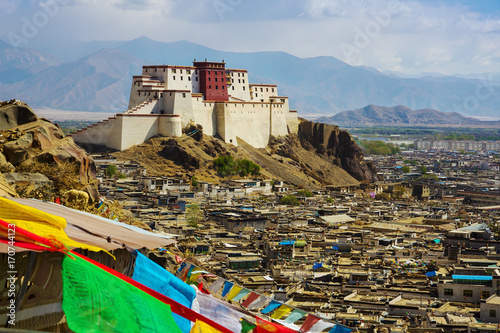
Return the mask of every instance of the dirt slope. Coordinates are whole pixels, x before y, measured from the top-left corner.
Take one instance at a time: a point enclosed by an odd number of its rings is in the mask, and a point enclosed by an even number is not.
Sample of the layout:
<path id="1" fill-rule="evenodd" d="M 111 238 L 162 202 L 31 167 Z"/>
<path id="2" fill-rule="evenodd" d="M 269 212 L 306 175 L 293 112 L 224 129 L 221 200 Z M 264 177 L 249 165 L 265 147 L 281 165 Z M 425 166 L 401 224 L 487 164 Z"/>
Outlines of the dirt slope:
<path id="1" fill-rule="evenodd" d="M 273 141 L 267 149 L 257 149 L 238 139 L 238 147 L 225 143 L 221 140 L 204 135 L 196 138 L 185 136 L 178 138 L 171 138 L 159 137 L 153 138 L 144 143 L 113 154 L 118 160 L 128 160 L 138 162 L 146 168 L 149 175 L 160 176 L 192 177 L 196 176 L 198 180 L 213 182 L 221 181 L 212 167 L 212 160 L 217 156 L 231 154 L 235 159 L 244 158 L 251 160 L 260 165 L 262 176 L 269 179 L 283 180 L 293 185 L 314 188 L 328 184 L 341 186 L 358 184 L 359 182 L 338 166 L 324 159 L 313 151 L 304 149 L 296 135 L 290 135 Z"/>

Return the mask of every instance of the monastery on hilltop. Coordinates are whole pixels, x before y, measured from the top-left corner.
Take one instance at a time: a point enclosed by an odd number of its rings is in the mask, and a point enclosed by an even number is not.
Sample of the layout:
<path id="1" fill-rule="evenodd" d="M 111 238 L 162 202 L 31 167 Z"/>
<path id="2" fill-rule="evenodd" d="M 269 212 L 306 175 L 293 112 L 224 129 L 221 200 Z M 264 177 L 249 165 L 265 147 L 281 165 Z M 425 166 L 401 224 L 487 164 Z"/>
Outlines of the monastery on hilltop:
<path id="1" fill-rule="evenodd" d="M 204 134 L 221 137 L 226 143 L 237 145 L 237 137 L 257 148 L 264 148 L 268 143 L 270 136 L 280 136 L 298 132 L 297 110 L 289 110 L 288 97 L 279 96 L 277 86 L 272 84 L 249 84 L 247 69 L 225 69 L 225 62 L 212 62 L 204 60 L 200 62 L 194 61 L 192 66 L 143 66 L 142 75 L 133 77 L 128 110 L 77 132 L 72 135 L 74 141 L 83 146 L 100 146 L 120 150 L 139 144 L 156 135 L 173 136 L 181 136 L 183 128 L 192 123 L 202 125 Z"/>

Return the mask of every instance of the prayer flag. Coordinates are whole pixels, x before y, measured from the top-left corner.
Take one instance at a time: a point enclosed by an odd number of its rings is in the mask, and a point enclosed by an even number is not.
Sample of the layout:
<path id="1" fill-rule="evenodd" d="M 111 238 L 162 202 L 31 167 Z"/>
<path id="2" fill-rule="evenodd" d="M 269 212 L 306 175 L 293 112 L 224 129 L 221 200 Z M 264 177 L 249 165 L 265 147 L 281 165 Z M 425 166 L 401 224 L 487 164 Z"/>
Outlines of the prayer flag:
<path id="1" fill-rule="evenodd" d="M 306 312 L 301 310 L 295 309 L 285 320 L 285 321 L 287 324 L 291 324 L 297 321 L 303 317 L 307 314 Z"/>
<path id="2" fill-rule="evenodd" d="M 164 268 L 154 262 L 136 250 L 137 257 L 136 259 L 134 271 L 132 279 L 164 295 L 189 308 L 191 308 L 193 301 L 196 297 L 196 293 L 192 287 L 178 279 Z M 176 314 L 173 314 L 174 319 L 183 332 L 189 332 L 191 325 L 189 320 Z"/>
<path id="3" fill-rule="evenodd" d="M 245 314 L 235 309 L 231 308 L 229 304 L 210 295 L 203 294 L 198 292 L 196 299 L 199 305 L 199 313 L 205 317 L 208 318 L 230 330 L 231 332 L 240 333 L 242 328 L 240 320 Z"/>
<path id="4" fill-rule="evenodd" d="M 241 324 L 242 326 L 241 333 L 247 333 L 254 329 L 257 326 L 244 319 L 242 319 Z"/>
<path id="5" fill-rule="evenodd" d="M 279 301 L 272 300 L 269 305 L 262 310 L 261 313 L 266 314 L 270 312 L 279 307 L 283 303 L 277 302 Z"/>
<path id="6" fill-rule="evenodd" d="M 209 290 L 213 293 L 216 294 L 224 283 L 224 279 L 223 279 L 219 277 L 218 279 L 209 286 Z"/>
<path id="7" fill-rule="evenodd" d="M 242 289 L 232 300 L 236 302 L 240 301 L 241 299 L 250 293 L 250 290 L 243 288 Z"/>
<path id="8" fill-rule="evenodd" d="M 323 320 L 319 320 L 310 328 L 308 332 L 311 333 L 319 333 L 326 329 L 331 327 L 335 325 L 334 323 L 328 322 Z"/>
<path id="9" fill-rule="evenodd" d="M 308 332 L 311 327 L 317 322 L 319 321 L 319 318 L 313 315 L 309 314 L 308 315 L 305 320 L 301 327 L 301 332 Z"/>
<path id="10" fill-rule="evenodd" d="M 227 296 L 228 301 L 229 300 L 233 300 L 239 293 L 242 289 L 242 287 L 235 285 L 230 291 Z"/>
<path id="11" fill-rule="evenodd" d="M 250 294 L 241 305 L 245 308 L 247 308 L 255 301 L 259 298 L 259 295 L 253 292 L 250 293 Z"/>
<path id="12" fill-rule="evenodd" d="M 254 310 L 263 307 L 270 302 L 270 299 L 268 297 L 264 296 L 260 296 L 260 297 L 249 305 L 247 309 L 250 310 Z"/>
<path id="13" fill-rule="evenodd" d="M 275 319 L 279 319 L 292 310 L 293 310 L 293 308 L 285 304 L 282 304 L 279 308 L 275 310 L 275 311 L 271 316 L 271 318 Z"/>
<path id="14" fill-rule="evenodd" d="M 222 332 L 218 330 L 200 320 L 196 320 L 196 321 L 193 327 L 190 332 L 191 333 L 218 333 Z"/>
<path id="15" fill-rule="evenodd" d="M 344 326 L 337 324 L 328 332 L 331 333 L 348 333 L 352 332 L 352 330 Z"/>
<path id="16" fill-rule="evenodd" d="M 69 328 L 75 332 L 86 332 L 90 331 L 99 332 L 125 331 L 134 332 L 163 332 L 182 333 L 173 319 L 170 306 L 141 290 L 85 260 L 77 256 L 73 258 L 66 256 L 63 260 L 62 266 L 63 284 L 63 297 L 62 305 Z"/>
<path id="17" fill-rule="evenodd" d="M 286 327 L 270 322 L 260 318 L 261 317 L 256 317 L 256 321 L 257 325 L 255 329 L 254 328 L 254 333 L 296 333 L 295 331 Z"/>
<path id="18" fill-rule="evenodd" d="M 225 281 L 222 293 L 222 297 L 225 297 L 229 292 L 233 286 L 234 284 L 228 281 Z"/>

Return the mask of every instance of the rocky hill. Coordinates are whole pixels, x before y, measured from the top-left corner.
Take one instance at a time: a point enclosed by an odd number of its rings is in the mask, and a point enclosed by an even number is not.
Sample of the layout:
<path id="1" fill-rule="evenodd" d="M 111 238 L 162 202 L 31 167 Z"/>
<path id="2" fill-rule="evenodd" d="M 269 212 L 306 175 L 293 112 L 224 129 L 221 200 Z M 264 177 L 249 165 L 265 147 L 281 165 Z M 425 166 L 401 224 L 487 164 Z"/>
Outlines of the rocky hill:
<path id="1" fill-rule="evenodd" d="M 425 109 L 413 110 L 407 107 L 400 105 L 393 107 L 384 107 L 371 104 L 363 108 L 348 111 L 344 111 L 330 117 L 323 117 L 316 120 L 319 122 L 344 126 L 368 126 L 372 125 L 393 126 L 461 126 L 484 127 L 496 127 L 500 126 L 500 121 L 481 121 L 470 117 L 466 117 L 457 112 L 443 112 L 432 109 Z"/>
<path id="2" fill-rule="evenodd" d="M 14 196 L 19 195 L 49 200 L 53 200 L 54 196 L 60 196 L 68 190 L 85 190 L 93 200 L 97 200 L 98 196 L 95 184 L 95 165 L 92 158 L 81 148 L 74 143 L 71 137 L 65 137 L 59 126 L 43 118 L 37 117 L 33 110 L 23 102 L 12 100 L 11 102 L 0 102 L 0 195 Z"/>
<path id="3" fill-rule="evenodd" d="M 146 167 L 148 174 L 157 175 L 184 177 L 189 178 L 195 175 L 198 180 L 212 182 L 221 180 L 212 166 L 213 159 L 221 155 L 231 155 L 236 159 L 249 159 L 261 166 L 261 175 L 270 179 L 280 179 L 297 186 L 313 188 L 325 185 L 345 186 L 359 184 L 360 181 L 372 181 L 376 179 L 375 169 L 370 164 L 365 163 L 360 149 L 347 132 L 339 130 L 336 126 L 314 124 L 303 120 L 301 126 L 305 131 L 299 131 L 298 135 L 291 134 L 287 136 L 273 139 L 267 148 L 257 149 L 242 140 L 238 140 L 238 147 L 226 144 L 221 140 L 201 134 L 193 137 L 185 136 L 178 138 L 171 138 L 155 137 L 140 145 L 134 146 L 124 151 L 112 153 L 117 159 L 135 161 Z M 316 140 L 319 136 L 328 138 L 326 142 Z M 309 136 L 311 128 L 315 128 L 314 133 Z"/>

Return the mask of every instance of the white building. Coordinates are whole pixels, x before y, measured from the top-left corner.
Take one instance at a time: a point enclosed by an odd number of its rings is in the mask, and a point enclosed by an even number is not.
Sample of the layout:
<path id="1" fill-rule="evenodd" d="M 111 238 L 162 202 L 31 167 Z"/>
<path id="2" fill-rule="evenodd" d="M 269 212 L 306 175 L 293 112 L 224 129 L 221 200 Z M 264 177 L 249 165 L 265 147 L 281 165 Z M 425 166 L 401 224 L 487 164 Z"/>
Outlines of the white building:
<path id="1" fill-rule="evenodd" d="M 271 136 L 282 136 L 298 131 L 297 111 L 289 109 L 288 97 L 279 96 L 277 86 L 270 84 L 249 84 L 247 71 L 242 69 L 226 69 L 224 62 L 195 61 L 192 66 L 144 66 L 142 75 L 133 77 L 128 110 L 122 113 L 81 130 L 72 135 L 74 141 L 83 146 L 100 146 L 120 150 L 139 144 L 156 135 L 171 136 L 181 136 L 183 128 L 191 124 L 201 124 L 205 134 L 220 137 L 227 143 L 238 145 L 237 137 L 257 148 L 266 147 Z"/>

